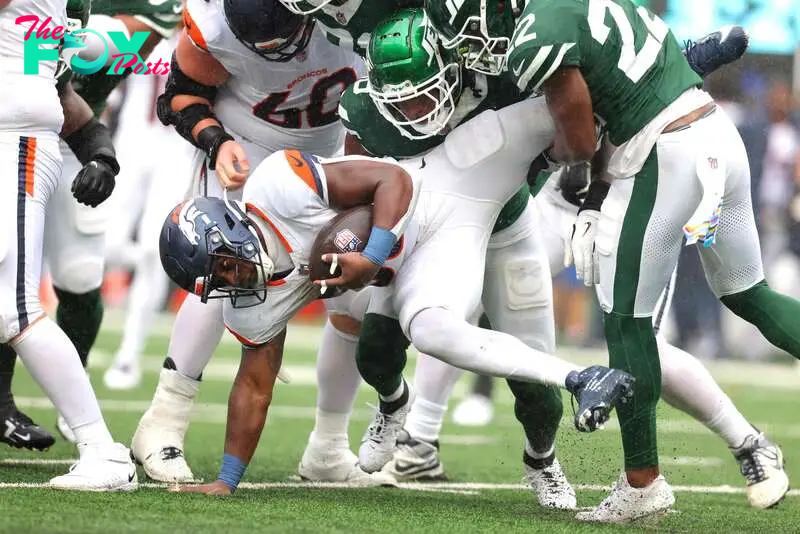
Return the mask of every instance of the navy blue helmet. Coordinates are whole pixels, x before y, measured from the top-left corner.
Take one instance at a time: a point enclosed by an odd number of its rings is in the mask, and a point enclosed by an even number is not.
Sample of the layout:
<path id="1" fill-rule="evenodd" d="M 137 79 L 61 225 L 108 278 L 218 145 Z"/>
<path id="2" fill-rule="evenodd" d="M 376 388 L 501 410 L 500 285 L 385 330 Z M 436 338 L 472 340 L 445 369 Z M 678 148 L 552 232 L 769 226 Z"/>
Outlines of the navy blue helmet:
<path id="1" fill-rule="evenodd" d="M 314 27 L 313 17 L 294 14 L 277 0 L 224 0 L 223 10 L 228 25 L 236 38 L 251 50 L 270 61 L 287 62 L 306 49 Z"/>
<path id="2" fill-rule="evenodd" d="M 274 271 L 273 262 L 262 248 L 258 228 L 248 219 L 243 203 L 210 197 L 197 197 L 179 204 L 170 214 L 162 226 L 159 246 L 162 265 L 169 278 L 186 291 L 200 296 L 203 303 L 212 298 L 230 298 L 234 307 L 245 307 L 259 304 L 266 299 L 267 282 Z"/>

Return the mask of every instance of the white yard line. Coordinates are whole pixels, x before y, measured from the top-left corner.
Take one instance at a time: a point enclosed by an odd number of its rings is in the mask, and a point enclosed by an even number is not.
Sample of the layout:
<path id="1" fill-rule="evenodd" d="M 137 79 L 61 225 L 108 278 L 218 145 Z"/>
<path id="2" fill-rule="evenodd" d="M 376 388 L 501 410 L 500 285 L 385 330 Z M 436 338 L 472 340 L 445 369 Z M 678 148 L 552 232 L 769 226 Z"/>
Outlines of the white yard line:
<path id="1" fill-rule="evenodd" d="M 521 484 L 485 483 L 463 482 L 448 482 L 438 483 L 401 483 L 397 486 L 402 489 L 422 491 L 465 492 L 472 494 L 482 491 L 530 491 L 529 486 Z M 245 483 L 238 485 L 242 489 L 280 489 L 303 488 L 334 489 L 354 489 L 354 486 L 343 483 L 286 482 Z M 746 494 L 746 488 L 726 485 L 710 486 L 672 485 L 672 491 L 680 493 L 722 494 Z M 27 488 L 48 488 L 48 483 L 0 483 L 0 489 Z M 605 485 L 593 484 L 575 485 L 577 490 L 608 491 L 612 487 Z M 140 488 L 155 489 L 169 488 L 169 484 L 151 483 L 140 483 Z M 800 490 L 790 490 L 786 496 L 795 497 L 800 496 Z"/>

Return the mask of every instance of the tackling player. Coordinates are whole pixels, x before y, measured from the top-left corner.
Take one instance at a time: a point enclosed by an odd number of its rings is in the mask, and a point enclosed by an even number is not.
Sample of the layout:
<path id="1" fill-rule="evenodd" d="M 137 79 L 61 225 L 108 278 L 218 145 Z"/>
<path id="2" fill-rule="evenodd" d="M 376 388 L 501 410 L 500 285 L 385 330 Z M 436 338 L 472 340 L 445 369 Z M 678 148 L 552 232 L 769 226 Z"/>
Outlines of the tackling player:
<path id="1" fill-rule="evenodd" d="M 674 495 L 658 469 L 655 410 L 661 387 L 658 346 L 651 322 L 654 308 L 675 266 L 684 233 L 689 244 L 697 243 L 710 286 L 730 310 L 757 326 L 772 343 L 800 357 L 799 337 L 787 318 L 800 312 L 800 303 L 772 291 L 764 280 L 757 234 L 753 219 L 746 152 L 734 126 L 708 94 L 698 88 L 701 80 L 687 65 L 669 28 L 648 10 L 625 1 L 599 0 L 569 3 L 556 0 L 539 0 L 527 3 L 468 0 L 458 7 L 434 0 L 426 5 L 437 29 L 443 31 L 446 46 L 468 46 L 467 61 L 472 67 L 498 74 L 506 72 L 522 91 L 543 91 L 559 131 L 548 158 L 571 164 L 591 160 L 596 147 L 595 114 L 608 131 L 608 179 L 592 181 L 574 226 L 568 251 L 574 259 L 578 275 L 596 285 L 601 304 L 611 364 L 630 370 L 637 378 L 636 401 L 619 410 L 626 468 L 609 497 L 594 510 L 577 515 L 586 521 L 621 522 L 663 513 L 674 504 Z M 748 477 L 750 503 L 760 507 L 773 506 L 789 488 L 780 450 L 756 433 L 743 441 L 742 471 Z"/>

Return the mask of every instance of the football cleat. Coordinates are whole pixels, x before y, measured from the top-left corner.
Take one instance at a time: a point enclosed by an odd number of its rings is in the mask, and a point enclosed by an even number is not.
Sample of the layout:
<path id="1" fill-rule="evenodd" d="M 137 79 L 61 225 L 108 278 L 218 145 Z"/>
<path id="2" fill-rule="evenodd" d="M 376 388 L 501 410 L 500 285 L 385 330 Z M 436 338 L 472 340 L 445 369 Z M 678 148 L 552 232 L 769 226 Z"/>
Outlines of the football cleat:
<path id="1" fill-rule="evenodd" d="M 417 480 L 421 481 L 446 480 L 442 464 L 439 458 L 439 441 L 430 442 L 413 438 L 405 429 L 401 429 L 397 437 L 397 445 L 392 460 L 383 467 L 382 471 L 390 475 L 398 481 L 404 482 Z"/>
<path id="2" fill-rule="evenodd" d="M 478 427 L 487 425 L 492 421 L 494 414 L 493 405 L 491 399 L 484 395 L 476 394 L 472 394 L 461 401 L 456 407 L 452 416 L 453 422 L 460 425 Z"/>
<path id="3" fill-rule="evenodd" d="M 613 523 L 643 522 L 648 523 L 653 520 L 657 520 L 671 509 L 675 502 L 673 492 L 663 476 L 659 475 L 650 485 L 644 488 L 634 488 L 629 485 L 626 474 L 622 473 L 608 497 L 592 510 L 578 513 L 576 519 L 588 522 Z"/>
<path id="4" fill-rule="evenodd" d="M 141 419 L 134 434 L 131 447 L 133 456 L 143 467 L 147 476 L 154 480 L 162 482 L 192 482 L 196 480 L 184 457 L 184 439 L 188 426 L 191 409 L 199 388 L 199 381 L 187 377 L 172 369 L 163 368 L 160 377 L 152 403 Z"/>
<path id="5" fill-rule="evenodd" d="M 547 458 L 535 459 L 524 452 L 523 458 L 526 482 L 530 485 L 537 497 L 539 503 L 542 507 L 567 510 L 574 510 L 577 506 L 575 491 L 568 481 L 561 468 L 560 464 L 553 454 Z"/>
<path id="6" fill-rule="evenodd" d="M 104 374 L 103 380 L 106 387 L 111 390 L 131 390 L 137 388 L 141 381 L 142 374 L 138 364 L 124 363 L 116 361 L 112 365 Z"/>
<path id="7" fill-rule="evenodd" d="M 12 405 L 4 412 L 0 416 L 0 424 L 2 424 L 2 428 L 0 428 L 0 442 L 7 443 L 10 447 L 41 451 L 45 451 L 54 444 L 55 438 L 48 432 L 36 424 L 25 414 Z"/>
<path id="8" fill-rule="evenodd" d="M 749 45 L 749 37 L 745 29 L 740 26 L 731 25 L 725 26 L 695 42 L 687 41 L 684 52 L 688 63 L 699 76 L 705 77 L 722 66 L 737 60 L 744 54 Z"/>
<path id="9" fill-rule="evenodd" d="M 313 434 L 298 466 L 298 473 L 302 480 L 314 482 L 327 482 L 342 483 L 358 487 L 395 486 L 397 481 L 391 476 L 381 472 L 367 473 L 359 467 L 358 457 L 349 449 L 347 440 L 336 440 L 318 441 L 313 438 Z"/>
<path id="10" fill-rule="evenodd" d="M 740 471 L 747 481 L 747 494 L 750 505 L 756 508 L 765 509 L 774 506 L 781 501 L 789 490 L 789 480 L 784 468 L 784 463 L 781 449 L 772 443 L 762 434 L 747 436 L 741 446 L 731 450 L 740 467 Z"/>
<path id="11" fill-rule="evenodd" d="M 570 372 L 566 380 L 566 387 L 578 401 L 578 408 L 575 412 L 574 421 L 575 427 L 581 432 L 592 432 L 599 428 L 608 421 L 610 413 L 618 401 L 625 402 L 633 393 L 634 378 L 626 372 L 601 366 L 592 366 L 582 370 Z"/>
<path id="12" fill-rule="evenodd" d="M 412 388 L 404 381 L 406 389 L 405 402 L 398 407 L 390 406 L 391 411 L 381 411 L 388 409 L 382 401 L 380 408 L 376 410 L 374 417 L 362 439 L 358 455 L 361 468 L 368 473 L 379 471 L 393 458 L 397 442 L 398 434 L 403 427 L 408 413 L 414 400 L 414 393 Z"/>
<path id="13" fill-rule="evenodd" d="M 49 483 L 50 487 L 56 489 L 103 492 L 108 491 L 131 491 L 138 488 L 138 479 L 135 465 L 130 457 L 130 450 L 119 442 L 107 445 L 87 447 L 82 447 L 80 459 L 72 465 L 68 473 L 54 478 Z"/>
<path id="14" fill-rule="evenodd" d="M 59 433 L 63 439 L 71 443 L 76 444 L 77 440 L 75 434 L 67 423 L 65 419 L 59 413 L 56 423 L 56 427 Z"/>

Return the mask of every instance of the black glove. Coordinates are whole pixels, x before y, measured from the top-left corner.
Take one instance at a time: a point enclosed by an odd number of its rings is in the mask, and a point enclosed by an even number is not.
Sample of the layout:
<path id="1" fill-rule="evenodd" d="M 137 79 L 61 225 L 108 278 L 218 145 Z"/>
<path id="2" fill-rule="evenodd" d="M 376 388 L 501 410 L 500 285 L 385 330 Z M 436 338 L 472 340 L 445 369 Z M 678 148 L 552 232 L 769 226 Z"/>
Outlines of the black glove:
<path id="1" fill-rule="evenodd" d="M 107 199 L 113 192 L 115 185 L 115 177 L 117 173 L 111 165 L 101 159 L 97 159 L 89 162 L 80 170 L 73 181 L 71 190 L 75 199 L 79 202 L 92 207 L 96 207 Z"/>
<path id="2" fill-rule="evenodd" d="M 561 174 L 557 185 L 563 198 L 568 202 L 579 207 L 581 206 L 588 190 L 590 182 L 590 168 L 589 164 L 575 165 L 577 166 L 566 167 Z"/>

